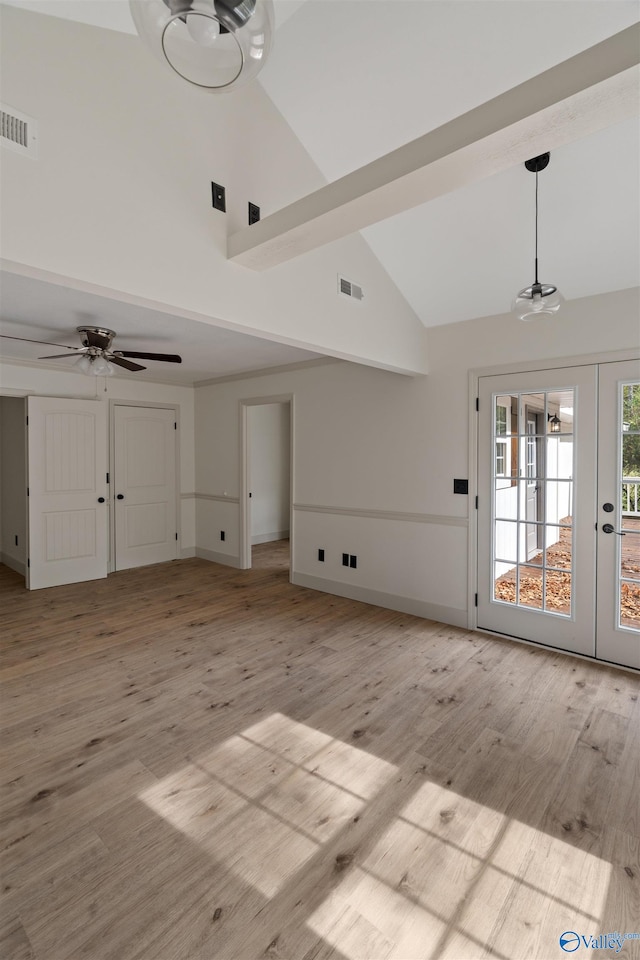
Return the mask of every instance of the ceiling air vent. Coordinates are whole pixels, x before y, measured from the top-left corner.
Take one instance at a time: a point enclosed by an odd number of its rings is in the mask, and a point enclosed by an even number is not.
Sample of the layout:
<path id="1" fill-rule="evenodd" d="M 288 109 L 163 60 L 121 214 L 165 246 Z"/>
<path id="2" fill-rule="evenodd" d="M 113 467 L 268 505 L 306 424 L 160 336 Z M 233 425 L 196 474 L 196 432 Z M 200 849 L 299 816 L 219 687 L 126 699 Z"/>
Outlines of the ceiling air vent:
<path id="1" fill-rule="evenodd" d="M 364 296 L 362 287 L 360 285 L 356 284 L 342 276 L 338 275 L 338 292 L 343 295 L 361 302 Z"/>
<path id="2" fill-rule="evenodd" d="M 3 145 L 21 154 L 35 158 L 37 141 L 37 127 L 34 119 L 4 104 L 0 104 L 0 140 Z"/>

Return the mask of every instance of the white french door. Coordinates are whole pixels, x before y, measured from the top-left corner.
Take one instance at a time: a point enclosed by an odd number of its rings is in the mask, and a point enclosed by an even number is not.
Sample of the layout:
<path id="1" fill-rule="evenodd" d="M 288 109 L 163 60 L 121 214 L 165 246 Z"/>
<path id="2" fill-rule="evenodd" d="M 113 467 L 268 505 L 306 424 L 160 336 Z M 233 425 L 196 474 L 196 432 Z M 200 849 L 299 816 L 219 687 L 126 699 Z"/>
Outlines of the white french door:
<path id="1" fill-rule="evenodd" d="M 28 397 L 28 470 L 29 564 L 27 572 L 27 587 L 34 589 L 107 577 L 108 514 L 106 476 L 107 466 L 107 436 L 106 407 L 101 401 L 40 397 Z"/>
<path id="2" fill-rule="evenodd" d="M 598 592 L 596 645 L 596 656 L 601 659 L 640 668 L 640 362 L 600 364 L 599 373 L 599 435 L 597 524 L 598 528 L 597 581 L 607 587 Z"/>
<path id="3" fill-rule="evenodd" d="M 479 378 L 478 533 L 478 627 L 624 665 L 640 667 L 640 364 L 619 362 Z"/>

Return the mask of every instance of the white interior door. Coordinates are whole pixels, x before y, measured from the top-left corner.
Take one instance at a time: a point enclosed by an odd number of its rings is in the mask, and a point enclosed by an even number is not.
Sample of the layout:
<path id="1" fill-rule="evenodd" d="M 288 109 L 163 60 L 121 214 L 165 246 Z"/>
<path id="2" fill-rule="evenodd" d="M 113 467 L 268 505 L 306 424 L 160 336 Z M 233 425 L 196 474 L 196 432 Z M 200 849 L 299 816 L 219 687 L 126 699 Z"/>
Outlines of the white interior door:
<path id="1" fill-rule="evenodd" d="M 177 536 L 176 417 L 174 409 L 116 405 L 114 411 L 114 449 L 113 480 L 115 527 L 115 569 L 119 570 L 176 559 L 178 546 Z"/>
<path id="2" fill-rule="evenodd" d="M 106 478 L 107 464 L 107 432 L 106 405 L 100 401 L 38 397 L 28 397 L 28 485 L 29 547 L 28 588 L 33 589 L 106 577 L 108 552 L 108 515 Z"/>
<path id="3" fill-rule="evenodd" d="M 640 362 L 629 361 L 485 378 L 479 383 L 478 627 L 627 666 L 640 667 Z M 534 485 L 538 488 L 535 510 L 531 494 Z M 529 412 L 533 406 L 538 411 L 534 421 Z"/>
<path id="4" fill-rule="evenodd" d="M 636 361 L 601 364 L 599 373 L 600 385 L 597 525 L 598 552 L 597 657 L 640 669 L 640 363 Z"/>

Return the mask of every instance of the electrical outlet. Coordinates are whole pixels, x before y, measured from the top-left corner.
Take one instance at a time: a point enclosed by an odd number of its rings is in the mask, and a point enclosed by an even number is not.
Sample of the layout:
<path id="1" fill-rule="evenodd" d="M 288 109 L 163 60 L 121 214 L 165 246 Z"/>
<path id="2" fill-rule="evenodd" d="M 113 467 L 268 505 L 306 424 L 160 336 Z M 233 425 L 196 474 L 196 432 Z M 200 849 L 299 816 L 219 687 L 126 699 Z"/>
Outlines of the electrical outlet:
<path id="1" fill-rule="evenodd" d="M 260 219 L 260 207 L 250 202 L 248 204 L 248 224 L 251 225 L 259 221 Z"/>
<path id="2" fill-rule="evenodd" d="M 212 204 L 213 208 L 226 213 L 226 199 L 224 186 L 211 182 L 212 194 Z"/>
<path id="3" fill-rule="evenodd" d="M 342 556 L 342 565 L 345 566 L 349 566 L 349 554 L 347 553 L 343 553 Z"/>
<path id="4" fill-rule="evenodd" d="M 318 561 L 320 562 L 324 562 L 325 560 L 325 550 L 323 549 L 318 549 Z"/>
<path id="5" fill-rule="evenodd" d="M 357 567 L 357 556 L 355 555 L 350 555 L 349 560 L 349 564 L 350 568 L 356 569 Z"/>
<path id="6" fill-rule="evenodd" d="M 220 539 L 221 541 L 225 541 L 225 532 L 226 531 L 222 530 L 220 532 Z"/>
<path id="7" fill-rule="evenodd" d="M 454 479 L 453 484 L 453 490 L 454 494 L 468 494 L 468 479 Z"/>

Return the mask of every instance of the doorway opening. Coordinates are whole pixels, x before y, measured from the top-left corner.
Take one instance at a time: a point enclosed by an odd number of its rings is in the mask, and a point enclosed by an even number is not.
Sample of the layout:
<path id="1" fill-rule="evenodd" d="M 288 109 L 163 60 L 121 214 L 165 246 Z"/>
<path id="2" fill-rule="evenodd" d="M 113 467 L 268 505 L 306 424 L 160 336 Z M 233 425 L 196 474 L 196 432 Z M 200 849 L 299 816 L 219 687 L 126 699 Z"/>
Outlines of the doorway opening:
<path id="1" fill-rule="evenodd" d="M 0 396 L 0 563 L 11 570 L 26 582 L 28 548 L 27 505 L 27 445 L 26 422 L 26 401 L 24 397 Z"/>
<path id="2" fill-rule="evenodd" d="M 278 567 L 289 576 L 291 567 L 292 481 L 292 397 L 278 397 L 258 398 L 241 402 L 242 441 L 241 446 L 241 568 L 246 569 L 271 569 Z"/>

